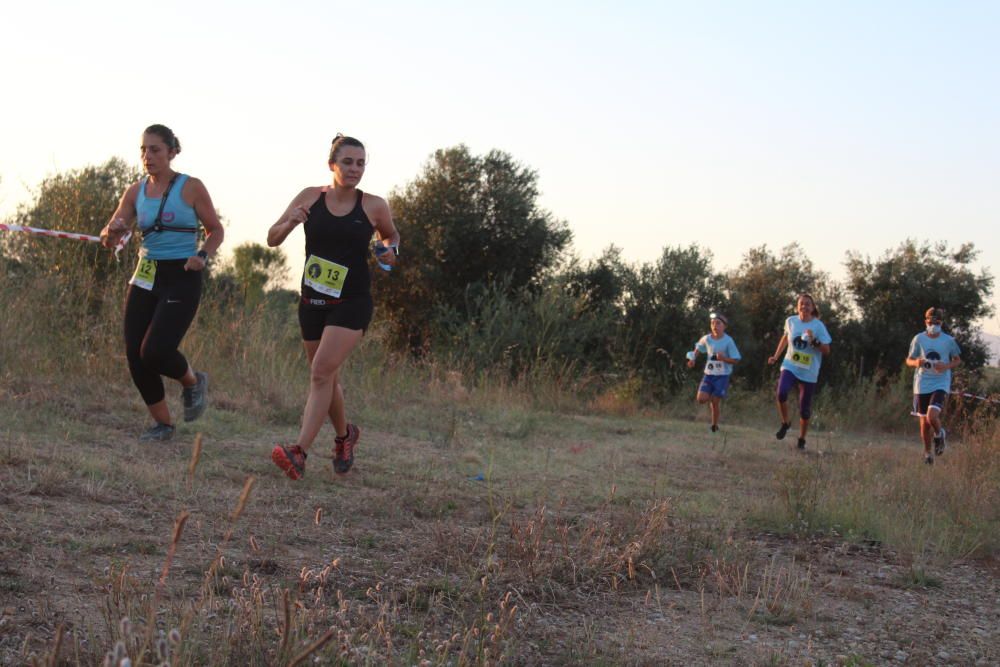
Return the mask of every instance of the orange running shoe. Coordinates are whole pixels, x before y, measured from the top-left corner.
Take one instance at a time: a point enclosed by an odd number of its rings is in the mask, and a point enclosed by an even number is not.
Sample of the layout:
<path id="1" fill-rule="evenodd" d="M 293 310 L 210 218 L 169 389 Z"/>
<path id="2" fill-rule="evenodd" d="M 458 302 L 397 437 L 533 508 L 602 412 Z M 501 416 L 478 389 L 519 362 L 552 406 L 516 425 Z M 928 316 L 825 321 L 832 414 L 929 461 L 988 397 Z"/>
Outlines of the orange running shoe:
<path id="1" fill-rule="evenodd" d="M 288 447 L 278 445 L 273 448 L 271 456 L 273 462 L 284 471 L 287 476 L 293 480 L 299 480 L 304 474 L 305 461 L 307 457 L 306 452 L 296 445 Z"/>

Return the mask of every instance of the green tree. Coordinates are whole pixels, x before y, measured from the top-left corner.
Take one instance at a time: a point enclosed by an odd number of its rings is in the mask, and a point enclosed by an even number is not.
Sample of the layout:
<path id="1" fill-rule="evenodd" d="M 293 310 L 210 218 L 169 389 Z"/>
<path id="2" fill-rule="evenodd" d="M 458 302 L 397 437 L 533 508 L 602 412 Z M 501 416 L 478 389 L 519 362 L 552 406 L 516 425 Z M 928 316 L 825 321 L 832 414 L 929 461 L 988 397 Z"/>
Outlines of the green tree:
<path id="1" fill-rule="evenodd" d="M 114 254 L 95 243 L 18 233 L 0 234 L 5 259 L 2 269 L 6 291 L 0 295 L 0 309 L 6 318 L 18 320 L 12 338 L 30 341 L 44 337 L 41 349 L 66 351 L 107 349 L 110 340 L 117 341 L 120 334 L 120 310 L 128 273 L 135 265 L 123 255 L 121 263 L 115 261 Z M 97 235 L 114 211 L 123 192 L 138 176 L 138 171 L 118 158 L 105 163 L 47 177 L 35 188 L 33 202 L 21 205 L 8 222 L 19 225 Z M 82 356 L 73 353 L 73 359 L 36 357 L 34 364 L 68 364 L 72 369 Z"/>
<path id="2" fill-rule="evenodd" d="M 772 374 L 766 363 L 766 358 L 773 353 L 782 334 L 785 319 L 794 313 L 797 295 L 803 292 L 812 293 L 821 309 L 822 320 L 834 338 L 835 353 L 839 344 L 839 325 L 846 311 L 839 288 L 826 273 L 817 270 L 798 244 L 785 246 L 777 256 L 765 245 L 747 250 L 739 267 L 728 275 L 728 285 L 732 306 L 730 331 L 741 351 L 743 358 L 739 367 L 739 376 L 753 388 L 765 383 Z M 824 375 L 829 374 L 832 364 L 824 360 Z"/>
<path id="3" fill-rule="evenodd" d="M 433 311 L 438 304 L 463 305 L 469 285 L 493 285 L 501 281 L 511 295 L 540 284 L 541 277 L 572 238 L 566 225 L 538 206 L 537 172 L 516 162 L 511 155 L 495 149 L 482 156 L 473 155 L 467 146 L 462 145 L 436 151 L 417 178 L 402 189 L 391 193 L 389 201 L 403 238 L 401 261 L 387 281 L 375 281 L 378 302 L 400 335 L 407 336 L 412 347 L 419 347 L 427 333 Z"/>
<path id="4" fill-rule="evenodd" d="M 10 220 L 12 224 L 97 235 L 110 218 L 117 206 L 120 197 L 127 187 L 140 176 L 140 171 L 119 158 L 112 158 L 102 165 L 85 167 L 47 177 L 38 187 L 34 202 L 22 206 Z M 44 272 L 64 284 L 90 277 L 102 280 L 109 274 L 125 270 L 114 262 L 114 255 L 97 244 L 24 234 L 6 234 L 2 240 L 5 254 L 15 259 L 27 270 Z"/>
<path id="5" fill-rule="evenodd" d="M 963 350 L 963 361 L 967 368 L 976 369 L 984 365 L 988 358 L 986 346 L 980 338 L 975 322 L 994 313 L 989 303 L 994 280 L 988 270 L 974 271 L 971 266 L 979 255 L 972 243 L 966 243 L 953 250 L 946 244 L 907 240 L 896 249 L 887 251 L 876 261 L 852 251 L 847 256 L 848 288 L 855 300 L 859 314 L 857 330 L 862 343 L 857 363 L 863 366 L 865 376 L 878 371 L 893 375 L 900 370 L 913 336 L 922 329 L 925 310 L 932 306 L 943 307 L 947 313 L 946 331 L 955 336 Z"/>
<path id="6" fill-rule="evenodd" d="M 252 307 L 259 303 L 263 297 L 265 290 L 280 287 L 289 274 L 285 255 L 280 248 L 269 248 L 256 242 L 246 242 L 234 248 L 231 257 L 222 266 L 219 271 L 218 280 L 229 280 L 242 296 L 242 300 L 245 305 Z"/>
<path id="7" fill-rule="evenodd" d="M 441 303 L 436 318 L 439 333 L 435 338 L 435 351 L 439 358 L 457 357 L 460 362 L 471 363 L 477 368 L 489 368 L 506 371 L 512 378 L 534 373 L 568 380 L 588 372 L 606 370 L 609 357 L 607 347 L 620 318 L 609 310 L 588 308 L 581 297 L 566 288 L 564 276 L 546 278 L 540 289 L 509 293 L 505 280 L 470 287 L 460 308 Z"/>
<path id="8" fill-rule="evenodd" d="M 618 361 L 624 347 L 618 344 L 625 305 L 624 301 L 626 286 L 636 282 L 635 269 L 621 258 L 621 249 L 611 245 L 599 257 L 582 265 L 575 258 L 566 264 L 559 278 L 559 282 L 575 303 L 581 321 L 588 320 L 590 333 L 587 344 L 582 350 L 588 366 L 593 370 L 621 372 Z"/>
<path id="9" fill-rule="evenodd" d="M 620 369 L 640 376 L 655 392 L 660 394 L 677 389 L 689 380 L 685 354 L 709 328 L 709 315 L 713 310 L 726 307 L 723 276 L 713 271 L 711 252 L 694 245 L 687 248 L 665 248 L 657 262 L 641 265 L 637 271 L 626 271 L 622 276 L 624 290 L 621 302 L 622 319 L 617 341 L 617 357 Z"/>
<path id="10" fill-rule="evenodd" d="M 619 309 L 622 304 L 626 280 L 632 270 L 621 258 L 621 249 L 613 245 L 607 248 L 598 258 L 582 266 L 576 261 L 571 262 L 563 271 L 567 287 L 573 295 L 580 298 L 582 306 L 591 310 L 610 308 Z"/>

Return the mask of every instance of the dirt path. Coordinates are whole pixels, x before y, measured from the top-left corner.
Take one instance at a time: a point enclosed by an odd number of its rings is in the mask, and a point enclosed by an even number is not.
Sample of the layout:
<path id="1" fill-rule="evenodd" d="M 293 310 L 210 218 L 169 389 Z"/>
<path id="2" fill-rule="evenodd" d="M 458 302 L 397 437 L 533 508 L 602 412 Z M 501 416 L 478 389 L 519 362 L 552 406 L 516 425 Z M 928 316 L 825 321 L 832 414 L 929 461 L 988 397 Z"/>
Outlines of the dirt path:
<path id="1" fill-rule="evenodd" d="M 577 431 L 562 422 L 540 425 L 527 437 L 476 440 L 472 432 L 458 446 L 367 429 L 355 472 L 335 478 L 320 457 L 311 457 L 305 483 L 293 485 L 273 471 L 266 454 L 278 432 L 226 438 L 222 427 L 208 425 L 205 451 L 194 478 L 189 478 L 190 442 L 143 450 L 114 424 L 88 426 L 92 435 L 69 444 L 44 427 L 6 435 L 0 446 L 0 662 L 13 665 L 48 651 L 60 623 L 72 631 L 85 656 L 103 655 L 124 612 L 146 603 L 165 560 L 172 522 L 182 509 L 192 512 L 173 562 L 161 613 L 163 628 L 180 622 L 204 592 L 205 574 L 220 547 L 226 556 L 209 585 L 213 601 L 196 633 L 201 661 L 252 664 L 277 661 L 282 589 L 296 602 L 300 646 L 334 625 L 341 648 L 320 655 L 331 661 L 339 649 L 348 662 L 379 662 L 390 654 L 401 665 L 445 655 L 489 662 L 493 646 L 512 664 L 818 665 L 823 664 L 1000 665 L 1000 565 L 990 560 L 916 569 L 890 549 L 842 541 L 772 534 L 743 523 L 713 521 L 713 504 L 757 497 L 765 488 L 755 481 L 781 453 L 747 430 L 725 447 L 691 444 L 680 425 L 637 427 L 609 442 L 594 431 L 622 429 L 614 420 L 584 420 Z M 248 474 L 257 479 L 245 513 L 234 525 L 228 518 Z M 514 605 L 518 608 L 500 631 L 496 621 Z M 248 651 L 212 649 L 236 641 Z M 708 507 L 700 517 L 680 507 Z M 441 653 L 434 652 L 449 637 L 459 637 Z M 485 481 L 470 479 L 479 468 L 487 470 Z M 681 455 L 698 445 L 703 456 Z"/>

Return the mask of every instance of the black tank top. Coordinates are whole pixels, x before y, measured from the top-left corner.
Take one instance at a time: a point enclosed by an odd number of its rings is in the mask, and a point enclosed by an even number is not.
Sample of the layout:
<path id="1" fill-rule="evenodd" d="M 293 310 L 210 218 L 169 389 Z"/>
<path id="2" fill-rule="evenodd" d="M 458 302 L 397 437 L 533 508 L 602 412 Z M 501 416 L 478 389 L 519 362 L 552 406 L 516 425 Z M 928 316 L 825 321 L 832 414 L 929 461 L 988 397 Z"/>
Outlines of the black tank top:
<path id="1" fill-rule="evenodd" d="M 325 202 L 326 188 L 310 209 L 304 225 L 307 261 L 314 256 L 346 267 L 348 271 L 339 298 L 342 299 L 370 295 L 370 277 L 368 259 L 371 240 L 374 229 L 362 206 L 363 193 L 358 189 L 355 207 L 345 216 L 335 216 L 329 210 Z M 331 295 L 322 293 L 307 285 L 303 274 L 302 296 L 308 299 L 332 299 Z"/>

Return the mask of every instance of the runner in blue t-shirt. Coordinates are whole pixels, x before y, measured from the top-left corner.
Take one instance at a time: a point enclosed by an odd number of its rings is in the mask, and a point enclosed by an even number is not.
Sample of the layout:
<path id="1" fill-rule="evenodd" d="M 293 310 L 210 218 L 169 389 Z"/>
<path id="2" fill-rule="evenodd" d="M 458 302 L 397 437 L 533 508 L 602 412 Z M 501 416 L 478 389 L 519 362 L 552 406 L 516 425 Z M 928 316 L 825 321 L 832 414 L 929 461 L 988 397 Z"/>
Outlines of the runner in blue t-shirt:
<path id="1" fill-rule="evenodd" d="M 925 463 L 933 465 L 934 457 L 943 455 L 946 442 L 946 434 L 940 419 L 951 387 L 951 370 L 960 364 L 960 349 L 954 338 L 941 330 L 944 313 L 943 309 L 931 307 L 925 313 L 926 331 L 916 335 L 911 342 L 906 365 L 916 369 L 914 376 L 913 411 L 919 418 L 921 436 L 924 446 Z M 934 446 L 932 455 L 931 447 L 932 440 Z"/>
<path id="2" fill-rule="evenodd" d="M 704 374 L 696 395 L 697 402 L 701 404 L 709 404 L 711 419 L 711 432 L 717 432 L 719 423 L 721 400 L 726 396 L 733 365 L 742 358 L 734 341 L 725 331 L 729 321 L 723 314 L 713 312 L 710 316 L 710 325 L 711 333 L 704 336 L 697 343 L 693 351 L 688 353 L 688 368 L 694 368 L 698 353 L 704 353 L 707 357 Z"/>
<path id="3" fill-rule="evenodd" d="M 812 296 L 803 292 L 797 299 L 797 315 L 786 319 L 783 335 L 779 341 L 775 353 L 768 360 L 768 364 L 775 364 L 784 354 L 777 390 L 777 408 L 782 421 L 775 438 L 783 439 L 791 425 L 788 413 L 787 398 L 792 387 L 798 384 L 799 394 L 800 432 L 797 445 L 800 450 L 805 447 L 812 402 L 823 356 L 829 354 L 832 340 L 825 326 L 819 319 L 820 313 Z"/>

